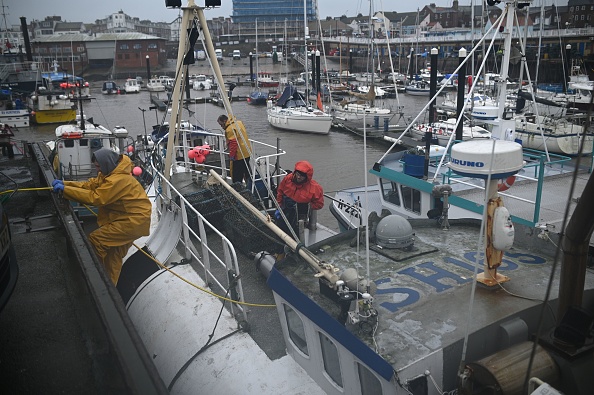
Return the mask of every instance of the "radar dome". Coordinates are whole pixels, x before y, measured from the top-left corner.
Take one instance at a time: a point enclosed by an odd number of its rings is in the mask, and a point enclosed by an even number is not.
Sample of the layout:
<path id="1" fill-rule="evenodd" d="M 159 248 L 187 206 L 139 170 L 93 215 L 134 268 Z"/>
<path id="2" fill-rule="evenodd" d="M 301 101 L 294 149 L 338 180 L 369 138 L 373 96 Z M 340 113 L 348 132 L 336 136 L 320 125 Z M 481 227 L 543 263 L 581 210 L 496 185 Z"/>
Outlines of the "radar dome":
<path id="1" fill-rule="evenodd" d="M 398 215 L 389 215 L 380 220 L 376 229 L 376 237 L 378 245 L 384 248 L 404 248 L 412 246 L 414 243 L 412 227 L 407 219 Z"/>
<path id="2" fill-rule="evenodd" d="M 486 140 L 475 140 L 462 142 L 454 145 L 451 150 L 451 160 L 449 167 L 455 172 L 461 175 L 466 176 L 487 179 L 490 173 L 492 179 L 504 179 L 517 173 L 523 166 L 523 159 L 522 146 L 514 141 L 485 139 Z"/>

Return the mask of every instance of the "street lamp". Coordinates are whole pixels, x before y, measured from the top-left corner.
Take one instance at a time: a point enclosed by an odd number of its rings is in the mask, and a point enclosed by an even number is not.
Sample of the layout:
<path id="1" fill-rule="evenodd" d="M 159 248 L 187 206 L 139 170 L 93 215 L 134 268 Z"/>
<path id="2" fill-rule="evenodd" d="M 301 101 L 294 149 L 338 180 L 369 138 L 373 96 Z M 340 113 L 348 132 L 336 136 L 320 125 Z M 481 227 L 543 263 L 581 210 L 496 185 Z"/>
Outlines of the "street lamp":
<path id="1" fill-rule="evenodd" d="M 144 143 L 145 149 L 148 145 L 148 142 L 146 125 L 145 118 L 145 111 L 147 110 L 140 107 L 137 108 L 142 112 L 143 123 L 144 125 Z"/>
<path id="2" fill-rule="evenodd" d="M 147 75 L 147 84 L 150 80 L 151 76 L 150 63 L 150 59 L 149 55 L 146 55 L 146 59 Z"/>

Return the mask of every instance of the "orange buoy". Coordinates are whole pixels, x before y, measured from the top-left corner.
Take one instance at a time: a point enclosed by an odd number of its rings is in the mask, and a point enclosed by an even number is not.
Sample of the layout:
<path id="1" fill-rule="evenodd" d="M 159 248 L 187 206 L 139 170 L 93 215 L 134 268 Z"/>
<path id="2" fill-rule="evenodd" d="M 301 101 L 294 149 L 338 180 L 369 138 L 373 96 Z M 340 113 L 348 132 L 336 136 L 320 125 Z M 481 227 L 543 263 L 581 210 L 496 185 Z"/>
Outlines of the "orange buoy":
<path id="1" fill-rule="evenodd" d="M 498 192 L 502 192 L 508 190 L 514 183 L 516 178 L 515 176 L 511 176 L 504 180 L 501 180 L 498 184 Z"/>

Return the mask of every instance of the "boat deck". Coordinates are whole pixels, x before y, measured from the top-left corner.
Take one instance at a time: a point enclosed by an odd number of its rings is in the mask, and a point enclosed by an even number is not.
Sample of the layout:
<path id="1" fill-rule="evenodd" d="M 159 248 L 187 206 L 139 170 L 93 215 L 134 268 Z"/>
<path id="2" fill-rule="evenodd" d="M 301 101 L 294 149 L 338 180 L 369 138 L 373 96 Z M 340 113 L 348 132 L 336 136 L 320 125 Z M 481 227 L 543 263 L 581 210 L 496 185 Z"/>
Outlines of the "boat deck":
<path id="1" fill-rule="evenodd" d="M 222 231 L 236 245 L 246 246 L 252 243 L 253 249 L 246 247 L 244 251 L 237 251 L 237 258 L 244 296 L 244 300 L 252 303 L 269 306 L 265 307 L 252 306 L 247 307 L 248 313 L 247 332 L 272 361 L 286 355 L 286 345 L 283 339 L 281 325 L 276 310 L 269 307 L 275 303 L 272 291 L 266 284 L 266 278 L 257 270 L 254 255 L 262 251 L 262 247 L 268 245 L 264 250 L 272 251 L 278 243 L 261 223 L 242 234 L 240 229 L 231 230 L 223 225 L 211 216 L 205 214 L 206 218 Z M 188 199 L 193 195 L 203 193 L 204 189 L 202 182 L 198 182 L 192 173 L 180 172 L 172 175 L 171 181 L 178 191 Z M 331 230 L 318 223 L 316 230 L 311 231 L 306 228 L 304 245 L 309 246 L 336 234 Z M 209 247 L 223 256 L 223 247 L 221 241 L 215 237 L 208 239 Z M 171 262 L 180 261 L 184 255 L 182 246 L 178 245 L 176 252 L 169 260 Z M 212 268 L 214 275 L 221 279 L 226 277 L 227 273 L 213 265 Z M 204 270 L 199 262 L 193 259 L 190 263 L 197 273 L 203 273 Z M 220 215 L 228 217 L 233 214 L 233 208 L 229 207 Z M 212 285 L 211 290 L 222 295 L 226 292 Z M 235 185 L 245 195 L 246 190 Z M 242 242 L 236 242 L 238 237 L 242 238 Z"/>
<path id="2" fill-rule="evenodd" d="M 398 372 L 405 370 L 415 362 L 424 359 L 428 361 L 420 366 L 444 365 L 444 388 L 455 388 L 455 383 L 448 383 L 448 377 L 454 378 L 459 365 L 463 340 L 468 330 L 470 337 L 466 361 L 476 360 L 475 352 L 485 355 L 510 345 L 503 323 L 520 319 L 527 323 L 520 336 L 526 340 L 537 330 L 533 320 L 528 320 L 527 316 L 536 314 L 541 310 L 554 260 L 555 246 L 552 241 L 539 239 L 524 227 L 516 228 L 516 238 L 513 248 L 505 253 L 499 273 L 510 277 L 510 281 L 498 286 L 488 287 L 477 284 L 472 305 L 473 274 L 479 243 L 480 222 L 476 220 L 452 220 L 450 230 L 443 230 L 432 220 L 411 220 L 415 243 L 410 251 L 378 247 L 377 242 L 370 241 L 369 262 L 367 264 L 363 238 L 360 245 L 356 244 L 357 235 L 355 230 L 342 233 L 310 248 L 320 259 L 339 268 L 341 273 L 350 268 L 356 269 L 359 276 L 369 278 L 377 288 L 373 303 L 378 315 L 378 327 L 362 318 L 363 324 L 346 323 L 347 330 L 381 355 Z M 294 260 L 277 268 L 285 277 L 331 316 L 338 319 L 341 307 L 320 292 L 321 287 L 313 272 L 300 261 Z M 590 269 L 586 275 L 586 298 L 591 304 L 594 294 L 594 274 Z M 543 320 L 547 329 L 554 321 L 556 312 L 555 303 L 551 302 Z M 551 296 L 557 298 L 557 280 L 555 278 Z M 408 377 L 425 373 L 406 371 Z M 478 273 L 482 272 L 482 262 L 478 262 Z M 556 235 L 552 235 L 555 244 L 559 244 Z M 442 374 L 437 368 L 432 374 Z M 439 383 L 443 377 L 435 377 Z"/>

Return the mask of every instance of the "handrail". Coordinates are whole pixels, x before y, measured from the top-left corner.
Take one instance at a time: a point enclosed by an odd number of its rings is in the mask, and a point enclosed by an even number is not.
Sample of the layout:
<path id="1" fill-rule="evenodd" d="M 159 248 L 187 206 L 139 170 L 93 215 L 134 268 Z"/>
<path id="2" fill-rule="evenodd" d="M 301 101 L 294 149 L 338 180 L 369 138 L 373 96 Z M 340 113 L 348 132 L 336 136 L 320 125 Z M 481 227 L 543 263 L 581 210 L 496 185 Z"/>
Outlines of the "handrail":
<path id="1" fill-rule="evenodd" d="M 213 272 L 211 263 L 220 265 L 226 274 L 233 270 L 236 275 L 235 279 L 238 292 L 238 301 L 245 302 L 242 283 L 237 255 L 234 247 L 230 240 L 213 225 L 199 212 L 188 201 L 173 185 L 168 179 L 162 176 L 155 163 L 151 161 L 150 165 L 155 173 L 160 174 L 159 181 L 166 184 L 169 197 L 162 195 L 161 189 L 157 190 L 158 198 L 167 203 L 176 205 L 182 211 L 183 221 L 183 241 L 186 257 L 190 256 L 201 266 L 205 273 L 205 281 L 212 280 L 222 290 L 228 290 L 231 286 L 230 276 L 224 276 L 226 282 L 224 283 Z M 231 304 L 231 313 L 235 318 L 234 306 L 240 310 L 244 321 L 248 323 L 247 310 L 240 304 Z M 193 214 L 198 222 L 199 233 L 195 232 L 189 225 L 188 216 L 189 212 Z M 222 244 L 223 255 L 222 259 L 209 245 Z M 197 252 L 192 239 L 196 239 L 201 246 L 202 257 Z M 220 240 L 209 243 L 209 241 L 216 238 Z M 216 261 L 211 262 L 211 257 Z"/>
<path id="2" fill-rule="evenodd" d="M 250 140 L 252 147 L 252 156 L 250 162 L 252 169 L 251 175 L 252 187 L 254 193 L 256 181 L 261 180 L 268 185 L 272 185 L 279 182 L 287 173 L 285 170 L 277 169 L 275 165 L 278 158 L 287 152 L 270 144 L 251 139 Z M 225 177 L 230 177 L 229 170 L 226 165 L 229 153 L 221 149 L 224 145 L 225 136 L 216 133 L 199 131 L 199 133 L 217 139 L 216 148 L 211 148 L 211 154 L 219 155 L 220 163 L 217 165 L 207 162 L 198 164 L 188 158 L 187 152 L 192 148 L 186 145 L 188 139 L 183 139 L 184 145 L 175 145 L 173 149 L 183 151 L 183 160 L 175 161 L 174 169 L 184 168 L 188 171 L 195 171 L 197 166 L 203 167 L 206 174 L 212 168 Z M 188 132 L 191 130 L 181 130 L 181 132 Z M 262 155 L 258 156 L 262 151 Z M 259 175 L 259 179 L 255 177 Z"/>

